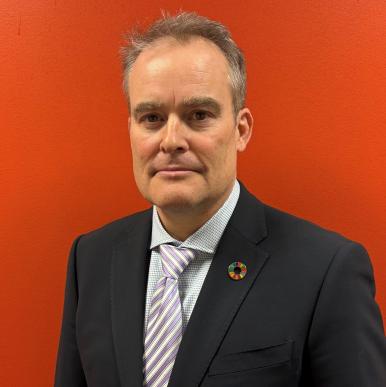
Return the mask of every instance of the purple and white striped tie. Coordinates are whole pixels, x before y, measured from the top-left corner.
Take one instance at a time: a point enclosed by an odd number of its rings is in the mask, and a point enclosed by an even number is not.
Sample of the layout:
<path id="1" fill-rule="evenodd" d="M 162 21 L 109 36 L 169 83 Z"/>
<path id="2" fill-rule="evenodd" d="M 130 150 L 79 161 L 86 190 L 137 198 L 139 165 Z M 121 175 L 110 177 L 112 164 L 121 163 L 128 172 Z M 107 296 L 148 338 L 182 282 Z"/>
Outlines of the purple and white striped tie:
<path id="1" fill-rule="evenodd" d="M 185 248 L 180 248 L 167 244 L 159 245 L 160 252 L 162 259 L 163 276 L 158 281 L 151 302 L 146 331 L 144 347 L 144 366 L 143 370 L 144 374 L 144 381 L 143 385 L 147 387 L 167 387 L 174 363 L 182 337 L 182 326 L 181 303 L 178 288 L 178 278 L 183 271 L 194 257 L 193 251 Z"/>

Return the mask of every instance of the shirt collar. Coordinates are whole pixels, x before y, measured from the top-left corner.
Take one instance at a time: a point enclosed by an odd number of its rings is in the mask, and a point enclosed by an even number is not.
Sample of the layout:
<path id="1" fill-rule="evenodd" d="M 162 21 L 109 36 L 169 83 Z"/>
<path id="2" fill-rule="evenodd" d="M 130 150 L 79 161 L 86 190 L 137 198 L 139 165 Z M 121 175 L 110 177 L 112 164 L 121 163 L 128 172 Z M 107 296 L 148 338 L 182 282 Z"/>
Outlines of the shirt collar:
<path id="1" fill-rule="evenodd" d="M 162 244 L 166 244 L 166 243 L 201 251 L 209 253 L 214 253 L 227 224 L 233 212 L 238 200 L 240 192 L 240 186 L 237 179 L 228 198 L 217 212 L 201 227 L 184 241 L 179 241 L 172 237 L 164 228 L 159 218 L 155 204 L 153 207 L 152 230 L 151 244 L 150 247 L 152 249 Z"/>

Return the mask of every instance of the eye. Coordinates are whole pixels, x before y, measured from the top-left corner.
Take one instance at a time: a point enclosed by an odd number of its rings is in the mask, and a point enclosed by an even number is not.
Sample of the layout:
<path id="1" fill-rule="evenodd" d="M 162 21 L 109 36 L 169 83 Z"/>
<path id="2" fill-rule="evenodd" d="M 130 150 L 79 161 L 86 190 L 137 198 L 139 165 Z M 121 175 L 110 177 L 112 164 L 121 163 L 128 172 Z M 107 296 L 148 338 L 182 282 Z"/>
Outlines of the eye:
<path id="1" fill-rule="evenodd" d="M 146 114 L 148 115 L 143 116 L 141 120 L 144 121 L 151 123 L 154 123 L 162 120 L 160 116 L 156 114 L 152 113 L 150 114 Z"/>
<path id="2" fill-rule="evenodd" d="M 198 121 L 202 121 L 208 118 L 209 118 L 209 113 L 205 111 L 194 111 L 192 114 L 192 119 Z"/>
<path id="3" fill-rule="evenodd" d="M 157 129 L 164 125 L 165 119 L 162 114 L 156 113 L 157 112 L 153 112 L 149 113 L 146 113 L 139 117 L 138 122 L 145 128 L 152 130 Z"/>

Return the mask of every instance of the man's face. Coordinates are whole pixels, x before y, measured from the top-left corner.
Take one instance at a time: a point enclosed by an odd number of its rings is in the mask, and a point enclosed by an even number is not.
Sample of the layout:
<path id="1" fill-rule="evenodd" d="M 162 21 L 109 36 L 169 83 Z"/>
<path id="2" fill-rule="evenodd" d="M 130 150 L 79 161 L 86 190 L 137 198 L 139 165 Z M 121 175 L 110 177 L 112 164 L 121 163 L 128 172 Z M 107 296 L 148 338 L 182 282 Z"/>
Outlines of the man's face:
<path id="1" fill-rule="evenodd" d="M 212 208 L 218 208 L 224 201 L 232 188 L 236 175 L 237 151 L 243 151 L 249 138 L 252 121 L 248 109 L 244 109 L 234 118 L 227 60 L 213 43 L 197 37 L 182 45 L 170 37 L 159 40 L 140 54 L 132 68 L 128 80 L 130 104 L 131 108 L 130 129 L 134 176 L 139 189 L 144 197 L 163 211 L 208 211 Z"/>

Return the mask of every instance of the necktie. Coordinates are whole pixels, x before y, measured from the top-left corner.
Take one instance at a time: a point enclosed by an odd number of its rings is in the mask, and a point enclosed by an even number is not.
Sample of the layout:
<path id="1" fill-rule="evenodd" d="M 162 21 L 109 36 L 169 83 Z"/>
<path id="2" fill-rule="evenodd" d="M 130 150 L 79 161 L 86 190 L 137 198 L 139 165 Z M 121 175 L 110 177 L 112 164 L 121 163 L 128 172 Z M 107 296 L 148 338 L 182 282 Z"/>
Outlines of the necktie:
<path id="1" fill-rule="evenodd" d="M 144 354 L 144 381 L 143 385 L 147 387 L 163 387 L 167 386 L 182 337 L 182 327 L 181 304 L 178 288 L 178 278 L 189 263 L 194 257 L 193 251 L 185 248 L 179 248 L 168 244 L 164 244 L 159 246 L 162 262 L 163 275 L 157 283 L 156 288 L 152 297 L 145 337 Z"/>

